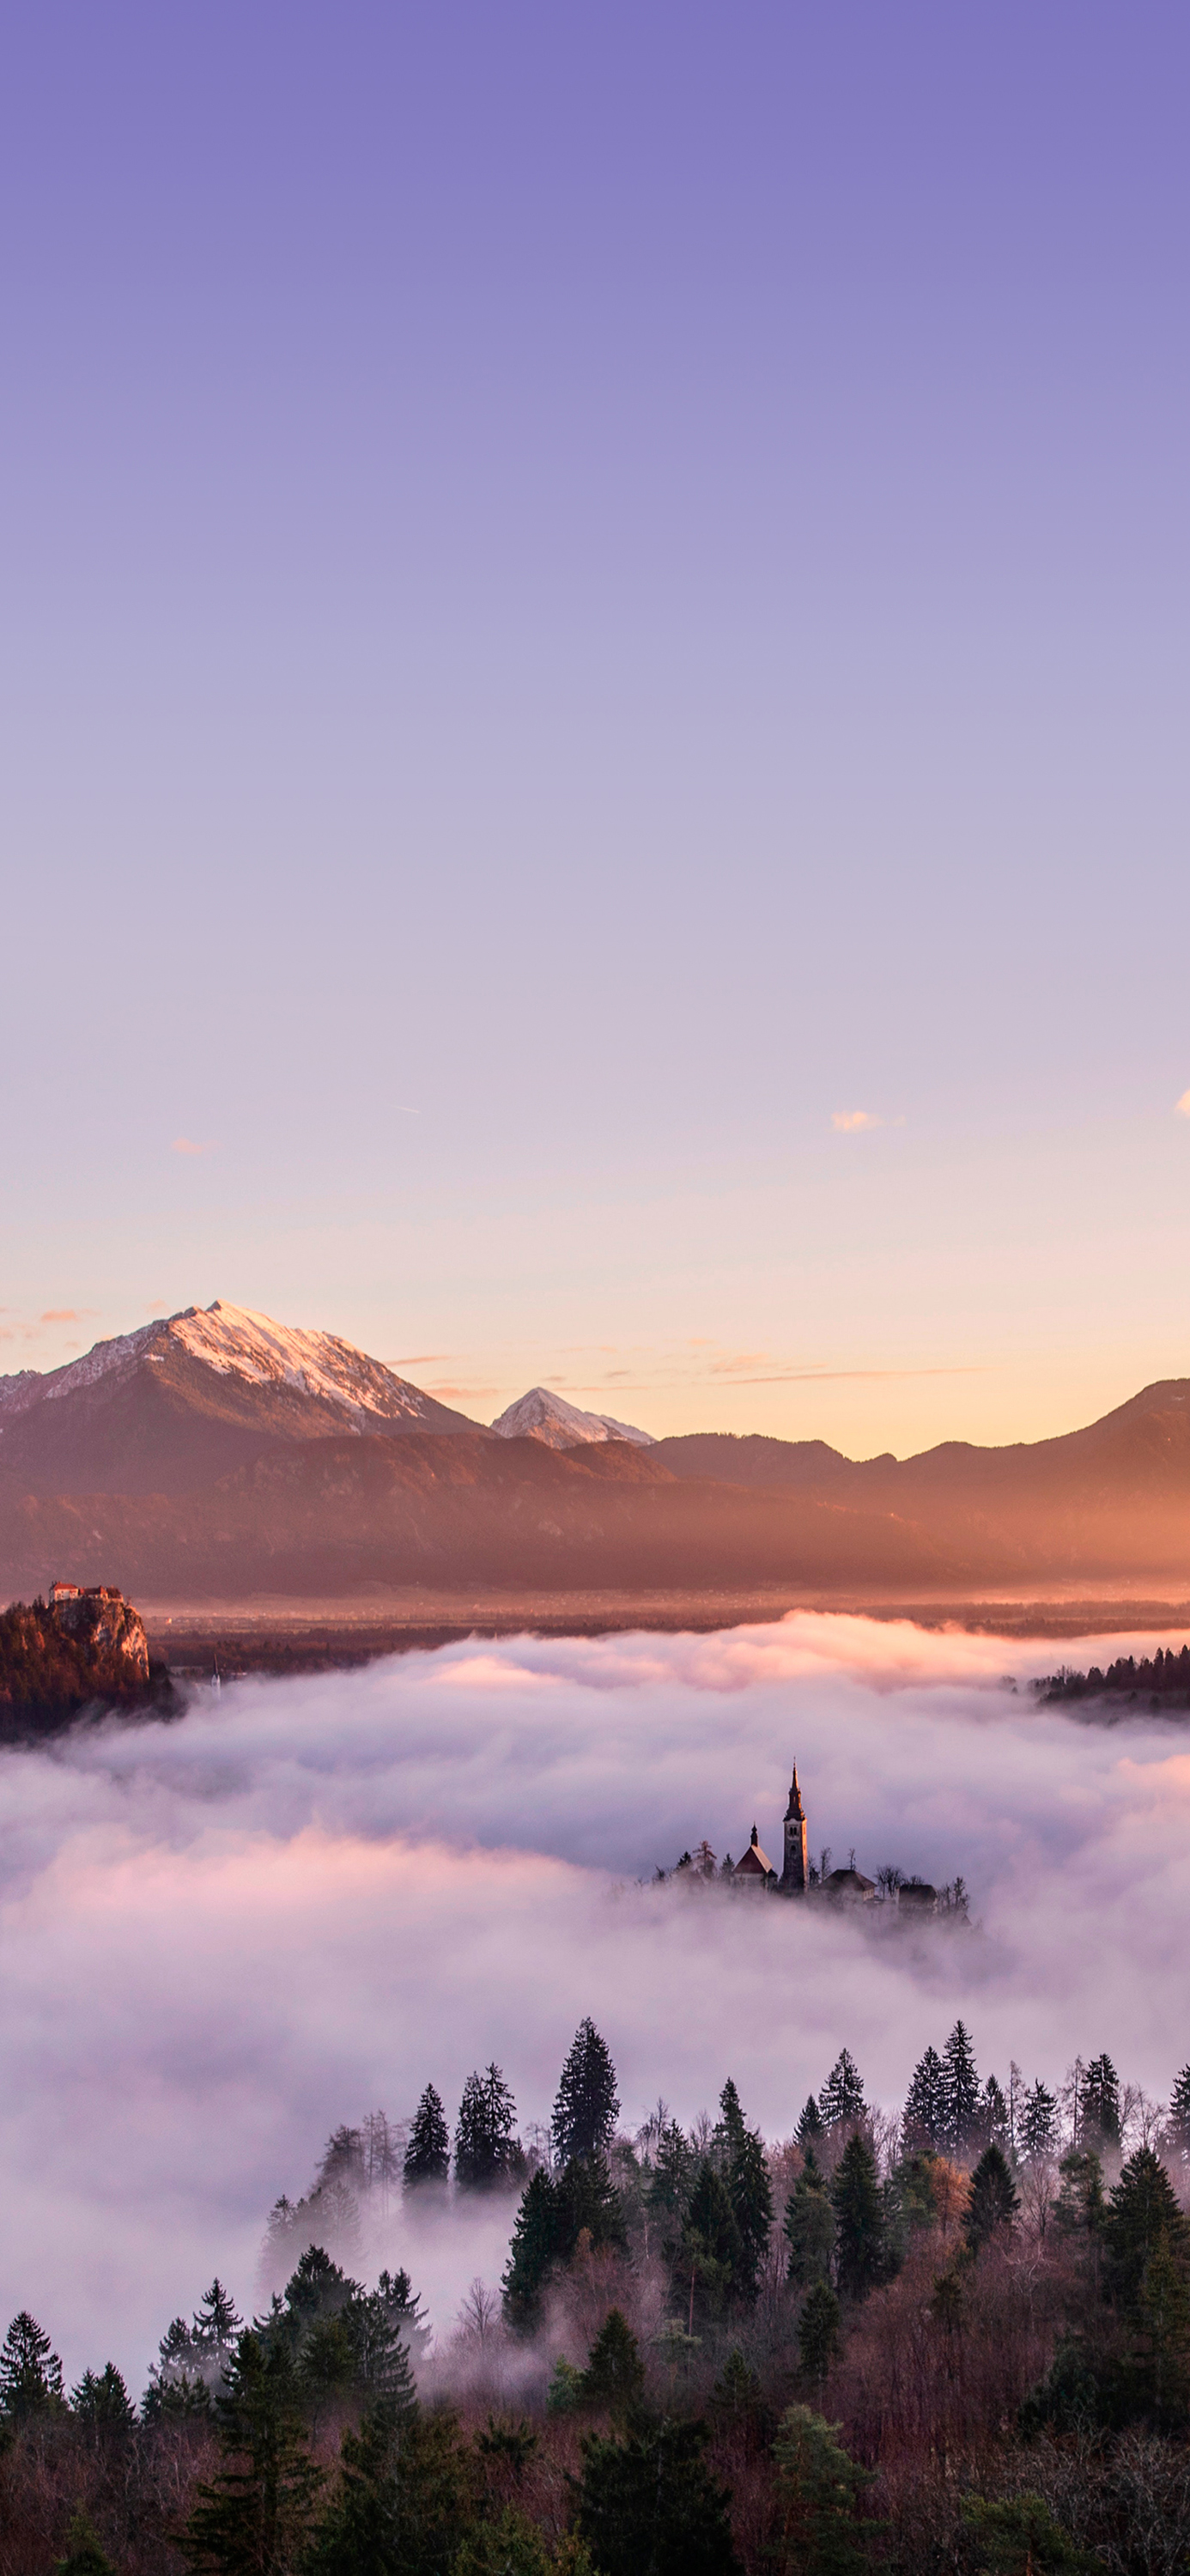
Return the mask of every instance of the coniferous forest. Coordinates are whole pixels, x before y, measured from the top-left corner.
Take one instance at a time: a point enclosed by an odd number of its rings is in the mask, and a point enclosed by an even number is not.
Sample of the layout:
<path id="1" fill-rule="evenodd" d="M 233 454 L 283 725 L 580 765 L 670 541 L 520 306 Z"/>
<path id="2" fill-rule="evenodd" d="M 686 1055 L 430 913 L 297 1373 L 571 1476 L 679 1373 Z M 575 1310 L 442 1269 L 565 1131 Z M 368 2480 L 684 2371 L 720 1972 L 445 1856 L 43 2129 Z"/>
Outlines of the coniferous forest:
<path id="1" fill-rule="evenodd" d="M 432 2081 L 406 2124 L 377 2113 L 333 2133 L 308 2193 L 275 2204 L 264 2241 L 258 2311 L 247 2323 L 217 2277 L 191 2316 L 170 2322 L 137 2403 L 113 2363 L 98 2360 L 69 2392 L 46 2325 L 22 2312 L 0 2348 L 0 2563 L 6 2576 L 139 2576 L 150 2569 L 222 2576 L 756 2576 L 1098 2569 L 1175 2576 L 1190 2555 L 1190 2064 L 1159 2105 L 1122 2079 L 1107 2054 L 1074 2065 L 1056 2090 L 1016 2067 L 983 2075 L 962 2020 L 912 2068 L 899 2112 L 877 2110 L 846 2047 L 779 2142 L 764 2141 L 730 2077 L 714 2110 L 685 2130 L 663 2102 L 628 2136 L 609 2046 L 587 2019 L 564 2060 L 549 2126 L 520 2135 L 512 2092 L 495 2061 L 468 2078 L 452 2122 Z M 462 2229 L 480 2203 L 507 2211 L 510 2243 L 500 2284 L 473 2283 L 456 2319 L 432 2336 L 414 2280 L 395 2263 L 371 2276 L 365 2248 L 426 2221 Z"/>

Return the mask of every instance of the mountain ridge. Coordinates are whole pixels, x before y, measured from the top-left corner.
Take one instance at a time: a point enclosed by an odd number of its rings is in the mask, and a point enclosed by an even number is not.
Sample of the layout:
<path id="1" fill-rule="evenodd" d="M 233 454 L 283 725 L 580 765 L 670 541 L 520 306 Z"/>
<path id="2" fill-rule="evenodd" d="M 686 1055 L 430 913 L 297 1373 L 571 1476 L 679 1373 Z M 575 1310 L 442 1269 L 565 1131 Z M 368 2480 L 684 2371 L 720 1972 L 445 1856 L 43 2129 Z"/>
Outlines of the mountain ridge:
<path id="1" fill-rule="evenodd" d="M 970 1593 L 980 1586 L 1172 1581 L 1190 1591 L 1190 1380 L 1158 1380 L 1091 1425 L 1032 1444 L 941 1443 L 912 1457 L 851 1460 L 822 1441 L 786 1442 L 761 1434 L 690 1433 L 657 1440 L 535 1389 L 489 1428 L 470 1421 L 332 1335 L 303 1333 L 217 1301 L 120 1336 L 43 1378 L 27 1371 L 0 1381 L 0 1592 L 27 1595 L 60 1574 L 178 1601 L 279 1592 L 342 1597 L 375 1586 L 494 1587 L 686 1592 L 757 1584 L 840 1591 Z"/>

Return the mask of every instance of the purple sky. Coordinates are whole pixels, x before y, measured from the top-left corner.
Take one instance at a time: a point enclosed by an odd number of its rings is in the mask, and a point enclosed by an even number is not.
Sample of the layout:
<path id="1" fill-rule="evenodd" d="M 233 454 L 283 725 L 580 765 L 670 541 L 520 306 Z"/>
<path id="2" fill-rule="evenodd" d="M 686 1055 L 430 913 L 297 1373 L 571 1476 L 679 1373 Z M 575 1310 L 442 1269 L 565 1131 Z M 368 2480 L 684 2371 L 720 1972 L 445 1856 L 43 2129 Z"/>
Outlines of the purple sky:
<path id="1" fill-rule="evenodd" d="M 214 1295 L 344 1333 L 486 1416 L 536 1378 L 649 1425 L 820 1432 L 855 1450 L 1059 1429 L 1190 1363 L 1187 1340 L 1186 726 L 1186 13 L 1171 6 L 558 7 L 79 6 L 7 14 L 0 105 L 5 374 L 2 545 L 5 1165 L 1 1366 L 50 1365 L 97 1336 Z"/>

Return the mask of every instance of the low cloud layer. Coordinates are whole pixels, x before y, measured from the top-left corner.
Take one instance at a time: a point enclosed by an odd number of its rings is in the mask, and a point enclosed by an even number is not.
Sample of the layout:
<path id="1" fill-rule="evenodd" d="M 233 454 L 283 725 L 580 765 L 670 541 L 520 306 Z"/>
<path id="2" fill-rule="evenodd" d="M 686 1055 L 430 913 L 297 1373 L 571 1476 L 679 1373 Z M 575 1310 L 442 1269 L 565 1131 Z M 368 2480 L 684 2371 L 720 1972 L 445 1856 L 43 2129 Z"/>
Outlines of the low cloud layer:
<path id="1" fill-rule="evenodd" d="M 0 2306 L 32 2305 L 57 2338 L 71 2372 L 114 2356 L 139 2386 L 163 2325 L 220 2271 L 249 2302 L 262 2219 L 278 2191 L 302 2191 L 330 2127 L 376 2106 L 406 2117 L 431 2078 L 453 2114 L 466 2073 L 494 2054 L 507 2069 L 524 2123 L 547 2118 L 561 2058 L 581 2014 L 591 2011 L 612 2043 L 631 2124 L 662 2090 L 684 2119 L 711 2105 L 728 2071 L 769 2135 L 784 2133 L 845 2042 L 880 2099 L 898 2099 L 915 2056 L 964 2012 L 983 2068 L 1059 2077 L 1073 2054 L 1109 2049 L 1125 2074 L 1161 2095 L 1190 2052 L 1183 1960 L 1190 1915 L 1190 1734 L 1146 1715 L 1109 1728 L 1037 1708 L 1026 1684 L 1048 1653 L 857 1619 L 802 1616 L 718 1636 L 475 1643 L 300 1682 L 246 1682 L 199 1701 L 182 1722 L 82 1735 L 45 1752 L 2 1756 L 6 1826 L 0 1868 L 5 1941 Z M 704 1835 L 739 1856 L 754 1820 L 774 1859 L 793 1757 L 797 1756 L 814 1848 L 969 1882 L 978 1931 L 901 1942 L 785 1905 L 655 1891 L 634 1883 Z M 416 2246 L 396 2209 L 388 2259 L 408 2259 L 442 2326 L 474 2271 L 498 2276 L 505 2222 L 498 2216 Z"/>

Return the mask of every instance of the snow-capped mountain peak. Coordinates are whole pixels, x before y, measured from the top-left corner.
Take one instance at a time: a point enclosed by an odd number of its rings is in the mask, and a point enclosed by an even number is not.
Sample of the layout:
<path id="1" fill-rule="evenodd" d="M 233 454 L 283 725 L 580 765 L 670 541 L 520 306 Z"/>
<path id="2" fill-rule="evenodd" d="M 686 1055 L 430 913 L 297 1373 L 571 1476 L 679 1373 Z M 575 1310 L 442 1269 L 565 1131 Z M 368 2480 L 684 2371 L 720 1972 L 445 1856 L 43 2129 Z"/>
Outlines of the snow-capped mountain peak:
<path id="1" fill-rule="evenodd" d="M 283 1326 L 267 1316 L 217 1299 L 209 1309 L 191 1309 L 169 1320 L 164 1329 L 175 1342 L 219 1375 L 232 1375 L 254 1385 L 284 1384 L 343 1408 L 355 1416 L 376 1415 L 391 1419 L 403 1414 L 413 1416 L 423 1408 L 426 1399 L 391 1370 L 344 1341 L 328 1333 Z"/>
<path id="2" fill-rule="evenodd" d="M 654 1436 L 615 1418 L 580 1409 L 547 1388 L 535 1387 L 511 1405 L 490 1426 L 492 1433 L 502 1438 L 531 1437 L 555 1449 L 618 1440 L 641 1446 L 654 1445 Z"/>
<path id="3" fill-rule="evenodd" d="M 196 1363 L 215 1377 L 274 1396 L 287 1392 L 332 1409 L 344 1428 L 362 1431 L 384 1427 L 449 1430 L 475 1427 L 401 1378 L 395 1371 L 332 1334 L 283 1326 L 267 1316 L 216 1300 L 208 1309 L 191 1308 L 97 1344 L 87 1353 L 46 1374 L 28 1370 L 0 1380 L 0 1419 L 12 1421 L 43 1403 L 57 1404 L 105 1384 L 112 1391 L 147 1367 L 169 1370 L 171 1362 Z"/>

